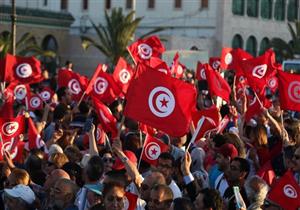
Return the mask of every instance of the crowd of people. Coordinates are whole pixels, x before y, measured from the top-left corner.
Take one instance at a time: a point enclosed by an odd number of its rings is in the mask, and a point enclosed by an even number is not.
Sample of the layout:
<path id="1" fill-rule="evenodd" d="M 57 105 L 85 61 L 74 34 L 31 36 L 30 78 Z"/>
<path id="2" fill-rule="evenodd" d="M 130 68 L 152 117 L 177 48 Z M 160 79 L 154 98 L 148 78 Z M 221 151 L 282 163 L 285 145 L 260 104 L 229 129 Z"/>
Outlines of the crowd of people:
<path id="1" fill-rule="evenodd" d="M 34 121 L 37 129 L 45 143 L 43 147 L 28 151 L 24 150 L 22 161 L 14 161 L 9 151 L 2 150 L 3 159 L 0 164 L 1 172 L 1 209 L 12 210 L 29 210 L 33 209 L 52 210 L 121 210 L 125 209 L 150 210 L 196 210 L 247 209 L 251 210 L 266 209 L 285 209 L 281 201 L 273 199 L 269 196 L 274 187 L 274 183 L 289 172 L 294 180 L 300 185 L 300 126 L 299 113 L 281 110 L 276 94 L 272 96 L 272 106 L 268 109 L 264 108 L 247 123 L 244 119 L 245 110 L 241 111 L 241 105 L 232 100 L 230 104 L 223 104 L 217 108 L 221 116 L 229 116 L 230 121 L 222 133 L 210 133 L 187 147 L 192 137 L 192 131 L 181 137 L 173 137 L 159 131 L 155 131 L 155 137 L 168 146 L 168 151 L 160 153 L 155 166 L 140 159 L 146 134 L 141 131 L 138 121 L 123 117 L 124 100 L 119 99 L 108 106 L 117 120 L 119 131 L 117 136 L 113 138 L 108 132 L 106 140 L 101 143 L 97 141 L 97 127 L 99 120 L 91 102 L 91 98 L 87 97 L 78 104 L 72 100 L 72 95 L 67 87 L 58 88 L 55 76 L 50 76 L 44 71 L 45 80 L 31 86 L 31 91 L 34 92 L 45 87 L 51 88 L 55 93 L 51 104 L 45 104 L 43 109 L 27 113 Z M 197 109 L 204 110 L 216 103 L 215 98 L 209 96 L 203 83 L 196 81 L 193 71 L 186 71 L 183 80 L 195 85 L 198 90 Z M 15 115 L 24 109 L 24 105 L 15 100 L 14 107 Z M 86 121 L 91 118 L 94 122 L 86 129 Z M 26 133 L 22 137 L 24 141 L 28 141 Z M 282 198 L 284 204 L 289 201 Z M 300 207 L 292 205 L 291 209 Z M 73 71 L 68 67 L 66 71 Z"/>

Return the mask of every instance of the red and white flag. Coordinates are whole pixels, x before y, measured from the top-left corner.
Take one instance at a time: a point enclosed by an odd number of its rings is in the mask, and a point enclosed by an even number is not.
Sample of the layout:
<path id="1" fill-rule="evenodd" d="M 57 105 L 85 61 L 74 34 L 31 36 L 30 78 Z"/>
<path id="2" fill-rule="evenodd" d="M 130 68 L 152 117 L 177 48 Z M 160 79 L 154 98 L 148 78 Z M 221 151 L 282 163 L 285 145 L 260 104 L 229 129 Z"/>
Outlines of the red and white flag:
<path id="1" fill-rule="evenodd" d="M 156 166 L 158 158 L 159 157 L 161 153 L 166 152 L 168 151 L 169 147 L 168 145 L 164 143 L 160 140 L 152 136 L 148 135 L 147 135 L 144 143 L 142 156 L 142 160 L 143 160 L 152 165 Z"/>
<path id="2" fill-rule="evenodd" d="M 133 69 L 132 69 L 130 64 L 128 64 L 126 60 L 124 58 L 120 57 L 118 62 L 115 68 L 113 73 L 113 77 L 116 82 L 122 90 L 123 93 L 126 93 L 131 80 L 133 76 Z"/>
<path id="3" fill-rule="evenodd" d="M 24 146 L 29 150 L 27 151 L 29 151 L 36 148 L 39 149 L 45 146 L 45 142 L 42 140 L 40 135 L 37 131 L 35 124 L 31 118 L 28 118 L 28 140 L 27 145 Z"/>
<path id="4" fill-rule="evenodd" d="M 24 102 L 26 95 L 27 97 L 30 93 L 30 88 L 28 84 L 22 84 L 14 83 L 10 83 L 8 87 L 7 88 L 11 90 L 14 94 L 15 98 L 19 101 L 20 101 Z"/>
<path id="5" fill-rule="evenodd" d="M 106 136 L 105 132 L 102 127 L 100 123 L 97 127 L 96 132 L 96 140 L 98 145 L 102 145 L 105 144 Z"/>
<path id="6" fill-rule="evenodd" d="M 45 87 L 39 94 L 40 98 L 45 102 L 50 102 L 52 100 L 54 93 L 54 92 L 51 88 Z"/>
<path id="7" fill-rule="evenodd" d="M 158 37 L 156 36 L 152 36 L 145 39 L 142 39 L 138 40 L 132 44 L 128 47 L 127 48 L 129 52 L 136 64 L 140 62 L 142 63 L 145 62 L 149 62 L 149 59 L 152 57 L 160 57 L 161 55 L 165 50 L 165 48 Z"/>
<path id="8" fill-rule="evenodd" d="M 206 80 L 205 70 L 205 66 L 199 61 L 198 60 L 196 74 L 196 79 L 199 80 Z"/>
<path id="9" fill-rule="evenodd" d="M 171 76 L 171 71 L 165 61 L 164 61 L 157 57 L 151 57 L 150 60 L 149 66 L 154 69 L 156 69 L 161 72 L 166 74 L 167 75 Z"/>
<path id="10" fill-rule="evenodd" d="M 227 126 L 230 120 L 228 116 L 226 115 L 220 122 L 217 128 L 216 132 L 217 134 L 222 133 Z"/>
<path id="11" fill-rule="evenodd" d="M 4 140 L 0 141 L 0 149 L 1 147 L 0 156 L 0 160 L 3 160 L 4 155 L 4 151 L 5 151 L 9 152 L 13 161 L 19 163 L 23 163 L 24 161 L 23 155 L 23 151 L 25 143 L 19 140 L 19 138 L 14 139 L 14 138 L 10 140 Z"/>
<path id="12" fill-rule="evenodd" d="M 134 79 L 131 83 L 126 96 L 127 100 L 124 112 L 124 115 L 128 117 L 158 129 L 172 136 L 179 137 L 185 135 L 188 131 L 191 118 L 191 110 L 195 110 L 196 100 L 196 92 L 195 87 L 177 79 L 170 77 L 140 63 L 137 68 L 138 72 L 141 68 L 141 73 L 138 78 Z"/>
<path id="13" fill-rule="evenodd" d="M 43 78 L 41 72 L 41 65 L 39 60 L 38 60 L 34 57 L 26 57 L 14 56 L 6 53 L 6 57 L 4 59 L 4 81 L 7 82 L 17 82 L 21 84 L 27 84 L 40 82 Z"/>
<path id="14" fill-rule="evenodd" d="M 154 129 L 151 127 L 143 123 L 139 123 L 139 128 L 144 134 L 148 134 L 152 136 L 154 136 L 156 133 L 155 129 Z"/>
<path id="15" fill-rule="evenodd" d="M 228 70 L 234 70 L 238 71 L 240 70 L 239 65 L 242 60 L 246 60 L 252 58 L 253 58 L 253 56 L 245 51 L 239 48 L 237 49 L 228 48 L 224 48 L 222 49 L 221 58 L 221 63 L 220 65 L 221 69 Z M 240 75 L 240 72 L 236 72 L 236 75 Z"/>
<path id="16" fill-rule="evenodd" d="M 299 208 L 300 206 L 300 187 L 296 181 L 291 171 L 287 171 L 282 177 L 273 184 L 267 196 L 268 199 L 282 207 L 283 209 L 288 210 L 294 210 Z"/>
<path id="17" fill-rule="evenodd" d="M 230 98 L 231 88 L 227 82 L 220 74 L 220 73 L 214 70 L 207 64 L 205 64 L 205 72 L 208 84 L 209 90 L 211 95 L 220 97 L 228 103 Z"/>
<path id="18" fill-rule="evenodd" d="M 182 64 L 179 62 L 179 53 L 177 52 L 174 57 L 173 59 L 171 71 L 175 78 L 181 79 L 183 76 L 184 72 L 186 69 L 186 67 Z"/>
<path id="19" fill-rule="evenodd" d="M 5 140 L 9 140 L 13 138 L 18 137 L 19 135 L 24 133 L 25 127 L 25 117 L 22 115 L 20 115 L 15 118 L 0 118 L 0 125 L 1 131 L 0 131 L 2 139 Z"/>
<path id="20" fill-rule="evenodd" d="M 124 207 L 125 210 L 135 210 L 137 205 L 138 196 L 130 192 L 125 192 L 125 196 Z"/>
<path id="21" fill-rule="evenodd" d="M 6 88 L 3 93 L 2 98 L 4 99 L 4 103 L 0 108 L 0 118 L 13 118 L 14 116 L 14 112 L 13 105 L 15 100 L 14 99 L 14 93 L 11 89 L 7 88 Z"/>
<path id="22" fill-rule="evenodd" d="M 218 71 L 220 67 L 221 62 L 220 64 L 220 58 L 218 57 L 210 57 L 209 60 L 209 64 L 213 69 Z"/>
<path id="23" fill-rule="evenodd" d="M 38 94 L 32 94 L 34 95 L 29 95 L 26 100 L 27 100 L 28 106 L 28 110 L 31 111 L 39 110 L 43 109 L 43 101 Z"/>
<path id="24" fill-rule="evenodd" d="M 287 110 L 300 111 L 300 75 L 294 74 L 289 73 L 281 71 L 278 71 L 279 89 L 279 96 L 281 107 L 283 110 Z"/>

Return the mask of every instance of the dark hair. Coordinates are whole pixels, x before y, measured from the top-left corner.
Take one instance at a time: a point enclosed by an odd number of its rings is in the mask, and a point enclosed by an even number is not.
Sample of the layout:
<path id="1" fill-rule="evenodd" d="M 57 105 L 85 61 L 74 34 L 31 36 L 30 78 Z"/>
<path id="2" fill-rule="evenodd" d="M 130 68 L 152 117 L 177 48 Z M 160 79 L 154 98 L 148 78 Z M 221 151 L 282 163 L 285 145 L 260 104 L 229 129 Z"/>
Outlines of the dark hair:
<path id="1" fill-rule="evenodd" d="M 158 159 L 171 160 L 172 164 L 172 167 L 176 166 L 175 165 L 175 160 L 173 156 L 169 153 L 168 152 L 165 152 L 161 153 Z"/>
<path id="2" fill-rule="evenodd" d="M 68 173 L 70 177 L 75 177 L 76 184 L 79 186 L 83 186 L 83 182 L 81 178 L 82 176 L 82 170 L 80 166 L 76 163 L 70 162 L 68 162 L 63 165 L 62 169 Z"/>
<path id="3" fill-rule="evenodd" d="M 124 191 L 125 193 L 125 186 L 119 182 L 114 182 L 114 181 L 112 182 L 104 183 L 103 192 L 103 197 L 105 198 L 106 195 L 115 187 L 122 188 Z"/>
<path id="4" fill-rule="evenodd" d="M 79 106 L 80 107 L 78 107 L 81 114 L 88 114 L 88 113 L 90 109 L 89 105 L 84 101 L 82 101 Z"/>
<path id="5" fill-rule="evenodd" d="M 173 209 L 176 210 L 195 210 L 195 209 L 192 203 L 189 199 L 185 198 L 176 198 L 173 202 Z"/>
<path id="6" fill-rule="evenodd" d="M 92 156 L 88 162 L 86 172 L 87 176 L 90 181 L 99 181 L 103 174 L 104 168 L 103 162 L 101 157 L 97 156 Z"/>
<path id="7" fill-rule="evenodd" d="M 59 102 L 62 98 L 63 97 L 66 95 L 66 90 L 69 88 L 65 87 L 60 87 L 56 92 Z"/>
<path id="8" fill-rule="evenodd" d="M 173 193 L 170 187 L 166 185 L 162 184 L 157 184 L 159 185 L 154 185 L 151 190 L 153 190 L 157 192 L 163 192 L 163 194 L 166 199 L 166 201 L 169 201 L 170 202 L 170 206 L 172 202 L 174 197 Z"/>
<path id="9" fill-rule="evenodd" d="M 219 134 L 217 134 L 213 137 L 212 141 L 215 143 L 215 147 L 220 147 L 224 144 L 226 143 L 226 139 L 223 135 Z"/>
<path id="10" fill-rule="evenodd" d="M 63 104 L 59 104 L 55 107 L 53 115 L 53 120 L 55 121 L 63 119 L 63 118 L 68 110 L 67 106 Z"/>
<path id="11" fill-rule="evenodd" d="M 239 162 L 240 166 L 240 171 L 242 172 L 246 172 L 246 174 L 245 178 L 247 178 L 248 175 L 250 170 L 250 165 L 248 161 L 249 160 L 243 159 L 245 158 L 236 157 L 231 161 L 235 161 Z"/>
<path id="12" fill-rule="evenodd" d="M 207 209 L 212 208 L 214 210 L 222 210 L 223 206 L 223 201 L 221 196 L 218 190 L 214 189 L 205 188 L 200 191 L 203 195 L 203 199 L 204 209 Z"/>

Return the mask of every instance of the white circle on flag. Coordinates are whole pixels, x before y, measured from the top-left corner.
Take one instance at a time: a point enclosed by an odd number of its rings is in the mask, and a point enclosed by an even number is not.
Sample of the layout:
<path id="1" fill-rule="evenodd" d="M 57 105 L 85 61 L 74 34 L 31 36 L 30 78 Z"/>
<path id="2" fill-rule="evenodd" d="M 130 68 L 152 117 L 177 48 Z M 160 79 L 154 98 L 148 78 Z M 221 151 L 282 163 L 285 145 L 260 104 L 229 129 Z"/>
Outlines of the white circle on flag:
<path id="1" fill-rule="evenodd" d="M 268 79 L 268 86 L 271 88 L 275 88 L 277 85 L 277 78 L 276 77 L 272 77 L 269 81 Z"/>
<path id="2" fill-rule="evenodd" d="M 2 133 L 6 136 L 11 136 L 17 131 L 19 127 L 19 123 L 14 121 L 10 122 L 7 122 L 3 124 L 2 129 Z"/>
<path id="3" fill-rule="evenodd" d="M 290 83 L 288 87 L 288 95 L 291 100 L 296 103 L 300 103 L 300 82 L 298 81 L 294 81 Z"/>
<path id="4" fill-rule="evenodd" d="M 201 78 L 205 80 L 206 80 L 206 78 L 205 69 L 203 67 L 200 71 Z"/>
<path id="5" fill-rule="evenodd" d="M 108 86 L 108 83 L 106 79 L 102 77 L 98 77 L 95 81 L 94 86 L 94 91 L 98 94 L 103 94 L 106 90 Z"/>
<path id="6" fill-rule="evenodd" d="M 167 75 L 168 73 L 169 72 L 165 69 L 158 69 L 158 71 L 163 73 Z"/>
<path id="7" fill-rule="evenodd" d="M 251 99 L 249 105 L 250 106 L 254 105 L 257 99 L 255 98 L 257 97 L 253 97 L 252 101 Z"/>
<path id="8" fill-rule="evenodd" d="M 22 78 L 26 78 L 30 77 L 32 73 L 32 69 L 30 64 L 26 63 L 21 63 L 23 64 L 19 64 L 16 68 L 16 73 L 18 77 Z"/>
<path id="9" fill-rule="evenodd" d="M 177 70 L 177 74 L 181 75 L 183 73 L 183 69 L 181 65 L 178 65 Z"/>
<path id="10" fill-rule="evenodd" d="M 161 154 L 161 150 L 159 145 L 158 144 L 154 142 L 150 142 L 150 143 L 146 145 L 145 150 L 145 154 L 147 158 L 147 159 L 151 160 L 155 160 L 158 159 L 159 155 Z"/>
<path id="11" fill-rule="evenodd" d="M 26 97 L 27 91 L 26 87 L 24 86 L 26 85 L 17 85 L 14 90 L 14 94 L 15 96 L 18 100 L 22 100 Z"/>
<path id="12" fill-rule="evenodd" d="M 220 61 L 217 60 L 213 62 L 212 66 L 216 71 L 218 69 L 220 65 Z"/>
<path id="13" fill-rule="evenodd" d="M 294 199 L 297 198 L 298 194 L 297 196 L 297 192 L 294 187 L 289 184 L 288 184 L 284 186 L 283 190 L 285 195 L 290 198 Z"/>
<path id="14" fill-rule="evenodd" d="M 259 65 L 254 67 L 252 71 L 252 74 L 255 78 L 256 77 L 260 79 L 265 76 L 267 69 L 267 64 L 262 64 L 264 65 Z"/>
<path id="15" fill-rule="evenodd" d="M 30 101 L 30 106 L 34 108 L 38 108 L 41 104 L 41 102 L 40 98 L 39 98 L 35 96 L 31 98 Z"/>
<path id="16" fill-rule="evenodd" d="M 101 130 L 98 126 L 96 132 L 96 140 L 99 140 L 101 137 Z"/>
<path id="17" fill-rule="evenodd" d="M 44 101 L 50 100 L 51 95 L 50 92 L 49 92 L 45 90 L 46 91 L 42 91 L 40 94 L 40 97 L 44 100 L 46 100 Z"/>
<path id="18" fill-rule="evenodd" d="M 127 69 L 123 69 L 119 72 L 119 76 L 120 80 L 123 84 L 127 84 L 131 77 L 131 76 Z"/>
<path id="19" fill-rule="evenodd" d="M 141 44 L 139 45 L 138 46 L 138 52 L 139 56 L 143 59 L 149 59 L 152 55 L 152 48 L 147 44 Z"/>
<path id="20" fill-rule="evenodd" d="M 35 141 L 37 148 L 41 148 L 46 145 L 45 144 L 45 143 L 41 138 L 39 134 L 36 138 L 36 141 Z"/>
<path id="21" fill-rule="evenodd" d="M 164 87 L 160 86 L 158 86 L 151 91 L 149 95 L 148 102 L 149 107 L 152 113 L 158 117 L 166 117 L 170 115 L 173 111 L 175 107 L 175 100 L 174 96 L 170 90 Z"/>
<path id="22" fill-rule="evenodd" d="M 76 95 L 80 93 L 81 92 L 81 88 L 79 83 L 78 80 L 74 79 L 71 79 L 68 84 L 68 87 L 70 91 L 73 95 Z"/>
<path id="23" fill-rule="evenodd" d="M 4 153 L 4 151 L 8 151 L 10 154 L 12 159 L 14 159 L 17 155 L 18 151 L 18 147 L 16 146 L 12 151 L 11 148 L 11 142 L 9 141 L 4 143 L 3 144 L 1 149 L 2 157 Z"/>
<path id="24" fill-rule="evenodd" d="M 123 210 L 128 210 L 129 206 L 129 202 L 126 196 L 124 196 L 124 201 L 123 199 L 124 205 L 124 206 Z"/>
<path id="25" fill-rule="evenodd" d="M 228 65 L 232 63 L 233 57 L 231 53 L 227 53 L 225 56 L 225 59 L 224 60 L 226 65 Z"/>

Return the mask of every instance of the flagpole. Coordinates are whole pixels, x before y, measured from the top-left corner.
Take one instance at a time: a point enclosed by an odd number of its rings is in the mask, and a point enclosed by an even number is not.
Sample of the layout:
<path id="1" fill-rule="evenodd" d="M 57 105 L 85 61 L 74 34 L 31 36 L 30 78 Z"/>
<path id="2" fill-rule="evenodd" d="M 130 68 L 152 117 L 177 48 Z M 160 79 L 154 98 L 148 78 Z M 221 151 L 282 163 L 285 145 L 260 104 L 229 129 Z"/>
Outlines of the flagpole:
<path id="1" fill-rule="evenodd" d="M 107 132 L 103 132 L 105 133 L 105 141 L 109 148 L 112 154 L 113 154 L 113 151 L 111 146 L 110 141 L 106 133 Z"/>
<path id="2" fill-rule="evenodd" d="M 139 170 L 140 165 L 142 157 L 144 150 L 145 143 L 146 141 L 144 141 L 142 146 L 142 150 L 139 159 L 137 168 Z M 146 136 L 146 139 L 147 139 L 147 136 Z M 148 135 L 148 134 L 147 134 Z"/>
<path id="3" fill-rule="evenodd" d="M 29 108 L 28 103 L 28 98 L 26 93 L 25 100 L 25 106 L 27 113 Z"/>
<path id="4" fill-rule="evenodd" d="M 128 51 L 131 57 L 134 62 L 134 63 L 137 67 L 137 64 L 133 56 L 127 46 L 127 51 Z"/>
<path id="5" fill-rule="evenodd" d="M 263 107 L 264 107 L 261 101 L 257 95 L 257 94 L 254 90 L 255 97 L 257 98 L 258 102 L 262 108 Z"/>
<path id="6" fill-rule="evenodd" d="M 186 152 L 188 152 L 188 150 L 192 143 L 194 143 L 199 132 L 201 127 L 202 127 L 205 117 L 202 116 L 197 125 L 197 127 L 195 131 L 192 136 L 191 140 L 186 149 Z"/>

